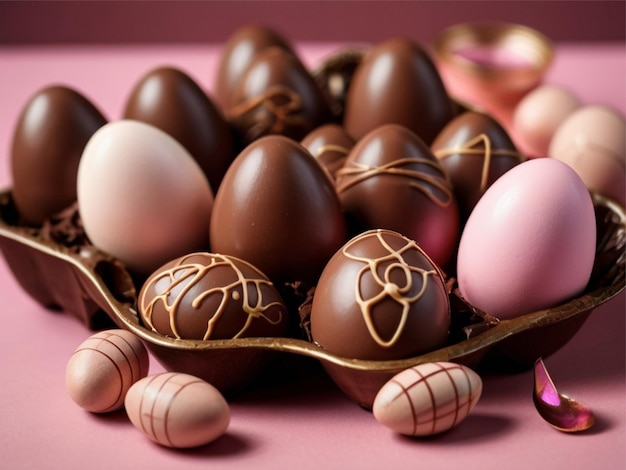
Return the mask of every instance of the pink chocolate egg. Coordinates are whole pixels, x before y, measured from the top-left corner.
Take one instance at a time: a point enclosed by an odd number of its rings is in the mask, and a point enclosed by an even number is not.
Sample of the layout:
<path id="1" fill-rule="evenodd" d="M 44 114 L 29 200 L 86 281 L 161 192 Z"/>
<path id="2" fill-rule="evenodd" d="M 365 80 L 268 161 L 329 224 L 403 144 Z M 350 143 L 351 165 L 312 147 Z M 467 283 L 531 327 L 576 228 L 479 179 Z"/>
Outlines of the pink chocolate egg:
<path id="1" fill-rule="evenodd" d="M 220 437 L 226 430 L 230 422 L 230 410 L 227 402 L 218 390 L 210 384 L 192 375 L 173 372 L 167 372 L 144 378 L 132 386 L 126 396 L 125 405 L 128 416 L 133 425 L 151 440 L 164 446 L 175 448 L 189 448 L 206 444 Z"/>
<path id="2" fill-rule="evenodd" d="M 373 405 L 373 415 L 380 423 L 401 434 L 413 436 L 426 436 L 441 433 L 453 428 L 468 416 L 480 398 L 482 391 L 482 380 L 478 374 L 466 366 L 449 362 L 434 362 L 416 365 L 395 375 L 382 387 L 376 396 Z"/>
<path id="3" fill-rule="evenodd" d="M 461 295 L 474 306 L 503 320 L 557 305 L 578 295 L 583 291 L 590 277 L 595 255 L 596 229 L 594 207 L 588 191 L 581 179 L 569 166 L 555 159 L 542 158 L 526 161 L 507 172 L 488 189 L 473 210 L 461 236 L 457 265 L 457 276 Z"/>
<path id="4" fill-rule="evenodd" d="M 122 329 L 103 331 L 93 335 L 83 342 L 75 351 L 68 362 L 66 369 L 66 388 L 74 402 L 88 411 L 99 413 L 117 410 L 123 406 L 126 393 L 133 384 L 147 375 L 149 364 L 148 353 L 142 342 L 131 332 Z"/>

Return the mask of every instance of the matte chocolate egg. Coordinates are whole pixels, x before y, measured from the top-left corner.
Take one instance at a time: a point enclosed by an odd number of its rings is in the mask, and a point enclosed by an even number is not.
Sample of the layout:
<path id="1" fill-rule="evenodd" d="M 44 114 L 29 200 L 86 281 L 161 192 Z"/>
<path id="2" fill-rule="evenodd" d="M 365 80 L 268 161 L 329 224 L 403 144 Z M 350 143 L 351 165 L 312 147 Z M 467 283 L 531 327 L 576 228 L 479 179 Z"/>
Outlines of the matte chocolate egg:
<path id="1" fill-rule="evenodd" d="M 395 124 L 388 124 L 375 129 L 360 140 L 351 151 L 342 169 L 337 172 L 336 186 L 343 208 L 352 224 L 351 230 L 361 231 L 369 229 L 382 228 L 396 231 L 416 241 L 437 264 L 444 266 L 454 251 L 459 235 L 459 213 L 452 186 L 445 172 L 426 144 L 414 133 L 405 127 Z"/>
<path id="2" fill-rule="evenodd" d="M 349 152 L 355 144 L 354 140 L 345 130 L 342 126 L 330 123 L 321 126 L 311 132 L 303 139 L 301 143 L 317 160 L 329 173 L 334 179 L 338 170 L 343 166 Z"/>
<path id="3" fill-rule="evenodd" d="M 284 136 L 266 136 L 254 142 L 239 154 L 227 172 L 215 198 L 211 220 L 210 243 L 213 251 L 241 258 L 251 263 L 263 272 L 275 283 L 295 281 L 315 282 L 327 261 L 346 240 L 345 222 L 337 195 L 329 176 L 305 148 L 298 143 Z"/>
<path id="4" fill-rule="evenodd" d="M 486 114 L 473 111 L 468 111 L 453 119 L 445 127 L 432 144 L 431 149 L 450 178 L 454 188 L 462 220 L 466 220 L 474 206 L 490 185 L 503 174 L 524 160 L 504 128 L 493 118 Z"/>
<path id="5" fill-rule="evenodd" d="M 66 388 L 73 401 L 86 410 L 92 412 L 100 413 L 113 411 L 123 407 L 125 396 L 132 385 L 147 375 L 149 366 L 149 359 L 147 350 L 139 338 L 129 331 L 112 329 L 100 332 L 91 336 L 76 349 L 69 360 L 66 369 Z"/>
<path id="6" fill-rule="evenodd" d="M 376 46 L 368 52 L 354 73 L 346 99 L 344 124 L 348 132 L 357 140 L 374 129 L 384 124 L 391 123 L 401 124 L 414 132 L 429 145 L 453 115 L 454 108 L 436 68 L 425 50 L 417 43 L 409 39 L 399 38 L 392 38 Z"/>
<path id="7" fill-rule="evenodd" d="M 181 70 L 171 67 L 162 67 L 149 72 L 136 84 L 127 101 L 124 113 L 124 118 L 146 122 L 164 131 L 179 141 L 199 164 L 214 190 L 218 187 L 222 177 L 235 155 L 231 128 L 206 94 L 192 78 Z"/>
<path id="8" fill-rule="evenodd" d="M 374 230 L 360 234 L 348 242 L 330 259 L 320 278 L 313 300 L 310 319 L 312 339 L 324 349 L 344 357 L 371 360 L 391 360 L 414 356 L 443 346 L 447 340 L 450 321 L 449 301 L 441 272 L 417 243 L 395 232 L 384 230 Z"/>
<path id="9" fill-rule="evenodd" d="M 11 166 L 13 181 L 13 197 L 21 217 L 25 223 L 32 225 L 40 225 L 46 218 L 64 209 L 76 200 L 76 182 L 78 165 L 85 145 L 95 131 L 106 124 L 106 120 L 99 110 L 84 96 L 76 90 L 63 86 L 50 86 L 39 91 L 30 99 L 23 109 L 18 119 L 13 137 L 11 152 Z"/>
<path id="10" fill-rule="evenodd" d="M 281 336 L 286 330 L 288 319 L 286 306 L 274 286 L 265 275 L 249 263 L 231 256 L 204 252 L 197 252 L 172 260 L 154 272 L 143 285 L 138 298 L 139 312 L 144 323 L 153 330 L 163 335 L 180 339 L 229 339 L 242 337 Z"/>
<path id="11" fill-rule="evenodd" d="M 328 101 L 316 81 L 297 56 L 281 48 L 273 47 L 261 51 L 246 70 L 234 91 L 232 97 L 232 105 L 226 113 L 246 143 L 265 135 L 278 134 L 301 140 L 307 133 L 330 120 L 331 113 Z"/>
<path id="12" fill-rule="evenodd" d="M 292 48 L 288 41 L 276 31 L 265 26 L 257 25 L 246 25 L 233 32 L 224 45 L 218 64 L 215 79 L 214 93 L 216 100 L 223 109 L 230 108 L 233 91 L 246 70 L 260 51 L 270 47 L 279 47 L 291 52 Z"/>

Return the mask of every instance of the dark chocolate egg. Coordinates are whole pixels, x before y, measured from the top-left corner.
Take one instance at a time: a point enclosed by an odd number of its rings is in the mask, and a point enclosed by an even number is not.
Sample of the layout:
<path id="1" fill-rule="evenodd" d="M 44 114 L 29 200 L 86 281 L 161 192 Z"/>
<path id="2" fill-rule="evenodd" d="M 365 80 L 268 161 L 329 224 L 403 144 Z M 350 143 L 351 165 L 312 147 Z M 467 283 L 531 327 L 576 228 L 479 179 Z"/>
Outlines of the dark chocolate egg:
<path id="1" fill-rule="evenodd" d="M 384 124 L 391 123 L 401 124 L 414 132 L 429 145 L 444 126 L 453 116 L 454 108 L 438 72 L 432 61 L 426 52 L 418 43 L 402 38 L 392 38 L 376 46 L 368 52 L 354 73 L 346 98 L 344 125 L 349 133 L 357 140 L 374 129 Z"/>
<path id="2" fill-rule="evenodd" d="M 84 96 L 76 90 L 65 86 L 51 86 L 42 89 L 32 96 L 23 109 L 18 119 L 13 136 L 11 152 L 11 166 L 13 182 L 13 197 L 22 221 L 30 225 L 39 225 L 47 218 L 71 205 L 76 199 L 76 182 L 78 165 L 84 148 L 93 133 L 107 122 L 101 112 Z"/>
<path id="3" fill-rule="evenodd" d="M 238 130 L 244 141 L 248 143 L 262 136 L 269 135 L 283 135 L 300 141 L 307 133 L 330 120 L 331 113 L 328 101 L 313 77 L 297 56 L 281 48 L 273 47 L 261 51 L 250 65 L 238 83 L 232 95 L 232 105 L 226 114 Z"/>
<path id="4" fill-rule="evenodd" d="M 310 320 L 312 339 L 321 347 L 342 357 L 370 360 L 392 360 L 415 356 L 443 346 L 447 340 L 450 323 L 450 307 L 443 276 L 438 268 L 415 242 L 395 232 L 386 230 L 372 230 L 358 235 L 343 246 L 331 259 L 322 273 L 313 298 Z"/>
<path id="5" fill-rule="evenodd" d="M 276 31 L 265 26 L 257 25 L 246 25 L 233 32 L 227 40 L 222 50 L 217 67 L 217 72 L 215 76 L 214 96 L 218 104 L 225 110 L 231 106 L 231 97 L 234 89 L 248 67 L 259 52 L 269 47 L 279 47 L 292 52 L 292 48 L 287 40 Z"/>
<path id="6" fill-rule="evenodd" d="M 345 222 L 337 196 L 329 176 L 305 148 L 293 140 L 283 136 L 266 136 L 252 143 L 238 155 L 227 172 L 216 196 L 211 217 L 210 240 L 212 251 L 232 255 L 250 262 L 257 267 L 276 283 L 299 281 L 315 282 L 327 261 L 346 240 Z"/>
<path id="7" fill-rule="evenodd" d="M 136 85 L 128 98 L 124 113 L 125 118 L 144 122 L 161 129 L 179 141 L 199 164 L 208 179 L 213 190 L 217 189 L 226 170 L 234 158 L 235 154 L 231 128 L 209 97 L 191 77 L 181 70 L 171 67 L 161 67 L 148 72 Z"/>
<path id="8" fill-rule="evenodd" d="M 138 299 L 138 307 L 142 320 L 147 327 L 165 336 L 181 339 L 230 339 L 244 337 L 280 336 L 285 332 L 288 322 L 287 309 L 275 287 L 263 273 L 249 263 L 230 256 L 205 252 L 197 252 L 180 257 L 167 263 L 153 273 L 142 286 Z"/>
<path id="9" fill-rule="evenodd" d="M 321 126 L 315 129 L 305 136 L 301 143 L 317 160 L 329 173 L 334 179 L 336 173 L 343 165 L 349 152 L 355 144 L 354 139 L 347 133 L 343 127 L 337 124 L 330 123 Z"/>
<path id="10" fill-rule="evenodd" d="M 442 131 L 431 145 L 431 149 L 452 181 L 462 221 L 466 220 L 474 206 L 490 185 L 503 174 L 524 160 L 504 128 L 493 118 L 486 114 L 474 111 L 467 111 L 452 120 Z"/>
<path id="11" fill-rule="evenodd" d="M 405 127 L 395 124 L 386 124 L 372 131 L 360 140 L 352 149 L 343 167 L 337 172 L 336 187 L 343 207 L 356 232 L 379 228 L 394 230 L 416 241 L 437 264 L 444 266 L 450 259 L 455 249 L 459 236 L 459 219 L 458 208 L 450 181 L 427 145 L 414 133 Z"/>

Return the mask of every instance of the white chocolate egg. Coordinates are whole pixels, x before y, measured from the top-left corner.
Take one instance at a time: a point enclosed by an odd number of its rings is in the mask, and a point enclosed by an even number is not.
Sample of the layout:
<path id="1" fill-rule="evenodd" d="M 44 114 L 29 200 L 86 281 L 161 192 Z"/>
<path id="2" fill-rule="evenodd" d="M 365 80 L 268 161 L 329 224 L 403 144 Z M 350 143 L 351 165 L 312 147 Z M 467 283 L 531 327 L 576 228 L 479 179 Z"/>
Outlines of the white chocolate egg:
<path id="1" fill-rule="evenodd" d="M 480 398 L 482 391 L 482 380 L 478 374 L 466 366 L 449 362 L 435 362 L 421 364 L 407 369 L 395 375 L 382 387 L 376 396 L 373 405 L 373 415 L 380 423 L 401 434 L 413 436 L 426 436 L 440 433 L 453 428 L 468 416 Z"/>
<path id="2" fill-rule="evenodd" d="M 154 126 L 131 120 L 121 120 L 104 125 L 92 137 L 86 145 L 79 164 L 77 182 L 77 195 L 79 210 L 86 233 L 95 246 L 122 261 L 131 272 L 147 275 L 166 262 L 190 252 L 206 249 L 208 245 L 210 217 L 213 205 L 213 193 L 203 171 L 181 144 L 172 137 Z"/>
<path id="3" fill-rule="evenodd" d="M 551 140 L 559 125 L 572 113 L 580 107 L 579 99 L 567 89 L 557 85 L 541 85 L 526 95 L 518 104 L 513 115 L 513 132 L 516 137 L 516 144 L 527 157 L 543 157 L 547 156 Z"/>
<path id="4" fill-rule="evenodd" d="M 66 388 L 72 399 L 76 403 L 87 411 L 99 413 L 117 410 L 123 406 L 126 393 L 133 384 L 147 375 L 149 366 L 149 360 L 147 350 L 139 338 L 129 331 L 113 329 L 100 332 L 93 335 L 83 342 L 74 352 L 68 362 L 66 369 Z"/>
<path id="5" fill-rule="evenodd" d="M 582 180 L 567 164 L 551 158 L 537 158 L 521 163 L 503 175 L 486 191 L 473 210 L 462 233 L 457 260 L 457 279 L 460 293 L 470 304 L 500 319 L 508 319 L 558 305 L 581 294 L 589 281 L 595 257 L 596 239 L 596 222 L 592 199 Z"/>
<path id="6" fill-rule="evenodd" d="M 175 448 L 187 448 L 200 446 L 209 443 L 224 434 L 230 422 L 230 408 L 221 393 L 212 385 L 192 375 L 173 372 L 166 372 L 144 378 L 132 386 L 126 396 L 125 405 L 128 416 L 133 425 L 151 440 L 164 446 Z"/>
<path id="7" fill-rule="evenodd" d="M 623 114 L 616 110 L 604 105 L 588 105 L 580 108 L 569 116 L 558 128 L 551 142 L 548 155 L 566 163 L 576 171 L 587 187 L 596 191 L 624 205 L 626 198 L 626 121 Z"/>

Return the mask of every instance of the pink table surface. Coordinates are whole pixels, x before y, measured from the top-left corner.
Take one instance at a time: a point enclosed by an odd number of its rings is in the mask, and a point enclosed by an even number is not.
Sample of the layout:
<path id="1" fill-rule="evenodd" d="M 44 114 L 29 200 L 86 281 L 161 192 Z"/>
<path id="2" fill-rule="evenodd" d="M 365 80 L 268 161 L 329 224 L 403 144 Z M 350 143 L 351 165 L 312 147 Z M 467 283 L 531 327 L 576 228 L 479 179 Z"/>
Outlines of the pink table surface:
<path id="1" fill-rule="evenodd" d="M 279 386 L 257 387 L 231 401 L 232 421 L 227 434 L 206 447 L 178 452 L 155 445 L 133 428 L 122 411 L 107 415 L 93 415 L 77 407 L 66 393 L 64 382 L 65 365 L 74 348 L 92 333 L 71 316 L 45 311 L 22 291 L 1 259 L 0 264 L 0 287 L 2 330 L 0 348 L 0 467 L 7 469 L 102 469 L 243 468 L 253 465 L 257 468 L 462 468 L 466 469 L 521 468 L 623 469 L 626 465 L 625 302 L 624 292 L 596 310 L 571 342 L 545 361 L 559 389 L 590 405 L 598 421 L 590 431 L 577 435 L 563 434 L 549 427 L 537 414 L 531 401 L 532 373 L 484 377 L 484 394 L 472 414 L 456 429 L 433 438 L 415 439 L 398 436 L 375 421 L 372 415 L 347 399 L 325 375 L 319 373 Z M 132 84 L 151 67 L 167 64 L 181 67 L 210 90 L 219 50 L 216 46 L 138 46 L 130 47 L 80 47 L 0 48 L 0 187 L 10 186 L 9 152 L 14 123 L 24 102 L 39 88 L 54 82 L 72 85 L 86 94 L 112 119 L 117 119 Z M 626 48 L 623 44 L 585 45 L 559 44 L 547 81 L 567 85 L 586 102 L 610 104 L 624 112 L 626 107 Z M 336 47 L 330 44 L 304 44 L 298 47 L 312 66 Z M 164 370 L 151 359 L 151 374 Z"/>

